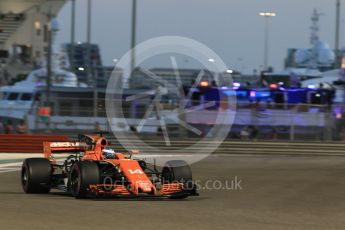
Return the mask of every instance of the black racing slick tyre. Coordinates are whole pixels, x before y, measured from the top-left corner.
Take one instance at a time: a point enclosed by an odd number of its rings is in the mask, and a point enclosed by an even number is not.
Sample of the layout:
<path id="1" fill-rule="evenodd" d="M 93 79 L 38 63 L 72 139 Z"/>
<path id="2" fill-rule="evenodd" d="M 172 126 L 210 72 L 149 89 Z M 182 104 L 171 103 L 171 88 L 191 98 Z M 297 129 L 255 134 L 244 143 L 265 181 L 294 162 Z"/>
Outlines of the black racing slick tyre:
<path id="1" fill-rule="evenodd" d="M 165 183 L 178 182 L 183 182 L 192 181 L 192 171 L 190 167 L 186 161 L 180 160 L 173 160 L 165 163 L 165 166 L 163 167 L 162 174 L 164 180 L 163 182 Z"/>
<path id="2" fill-rule="evenodd" d="M 81 162 L 76 162 L 72 167 L 70 175 L 70 189 L 72 196 L 79 199 L 81 198 L 85 198 L 87 195 L 89 188 L 90 185 L 95 185 L 100 183 L 100 174 L 98 166 L 95 162 L 89 161 L 79 161 Z"/>
<path id="3" fill-rule="evenodd" d="M 25 193 L 40 194 L 49 193 L 51 187 L 51 183 L 52 167 L 48 159 L 42 158 L 29 158 L 24 161 L 22 166 L 21 175 L 21 179 L 22 187 Z"/>
<path id="4" fill-rule="evenodd" d="M 195 189 L 194 186 L 192 175 L 192 171 L 190 167 L 186 161 L 180 160 L 174 160 L 166 162 L 166 163 L 162 170 L 162 177 L 163 183 L 172 183 L 174 182 L 183 183 L 185 193 L 186 192 L 192 191 Z M 178 196 L 174 198 L 185 198 L 186 196 L 181 195 L 183 196 Z"/>

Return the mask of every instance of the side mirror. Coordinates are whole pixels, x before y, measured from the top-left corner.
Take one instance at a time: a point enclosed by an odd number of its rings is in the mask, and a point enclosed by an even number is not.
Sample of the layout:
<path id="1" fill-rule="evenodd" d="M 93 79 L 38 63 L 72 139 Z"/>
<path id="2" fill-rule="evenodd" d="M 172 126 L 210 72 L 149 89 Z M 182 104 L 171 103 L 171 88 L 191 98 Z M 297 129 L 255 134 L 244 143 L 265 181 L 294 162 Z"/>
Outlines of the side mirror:
<path id="1" fill-rule="evenodd" d="M 135 154 L 134 155 L 136 154 L 140 154 L 140 150 L 131 150 L 131 154 Z"/>
<path id="2" fill-rule="evenodd" d="M 140 153 L 140 151 L 138 150 L 130 150 L 129 153 L 129 159 L 133 158 L 132 157 L 132 155 L 135 155 Z"/>

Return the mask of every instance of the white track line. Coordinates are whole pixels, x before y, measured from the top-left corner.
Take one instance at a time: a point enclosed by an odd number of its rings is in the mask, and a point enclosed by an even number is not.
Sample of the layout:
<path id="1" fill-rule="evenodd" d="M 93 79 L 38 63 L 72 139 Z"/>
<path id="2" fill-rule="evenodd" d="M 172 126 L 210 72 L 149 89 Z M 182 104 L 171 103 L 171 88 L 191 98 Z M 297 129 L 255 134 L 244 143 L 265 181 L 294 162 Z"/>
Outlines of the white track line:
<path id="1" fill-rule="evenodd" d="M 18 169 L 4 170 L 5 171 L 0 170 L 0 174 L 4 173 L 13 172 L 20 171 L 20 168 Z"/>
<path id="2" fill-rule="evenodd" d="M 21 167 L 22 163 L 20 162 L 16 162 L 18 163 L 12 163 L 0 164 L 0 173 L 4 173 L 18 171 L 22 168 Z"/>
<path id="3" fill-rule="evenodd" d="M 8 167 L 15 166 L 15 167 L 23 165 L 22 164 L 22 162 L 16 162 L 14 163 L 8 163 L 0 164 L 0 169 L 6 167 Z"/>

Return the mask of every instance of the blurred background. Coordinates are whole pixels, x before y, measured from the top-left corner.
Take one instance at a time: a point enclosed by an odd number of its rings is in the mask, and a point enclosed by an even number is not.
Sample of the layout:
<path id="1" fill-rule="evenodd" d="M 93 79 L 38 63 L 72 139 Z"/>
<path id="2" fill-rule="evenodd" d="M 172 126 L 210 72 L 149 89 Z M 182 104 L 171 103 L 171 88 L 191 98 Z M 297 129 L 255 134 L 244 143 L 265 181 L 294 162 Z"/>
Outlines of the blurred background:
<path id="1" fill-rule="evenodd" d="M 212 137 L 211 128 L 218 125 L 232 126 L 227 138 L 239 140 L 342 141 L 345 137 L 344 121 L 345 83 L 345 24 L 343 12 L 344 4 L 342 0 L 282 1 L 219 0 L 215 2 L 195 0 L 187 1 L 178 0 L 168 1 L 147 0 L 143 1 L 107 0 L 0 0 L 0 131 L 7 134 L 16 133 L 44 133 L 69 134 L 114 129 L 159 139 L 164 131 L 173 137 L 193 138 Z M 204 44 L 218 54 L 227 66 L 226 70 L 219 72 L 209 71 L 200 61 L 186 55 L 168 54 L 151 58 L 136 64 L 135 46 L 148 39 L 168 35 L 174 35 L 191 38 Z M 127 121 L 115 120 L 113 124 L 106 117 L 106 89 L 108 81 L 112 77 L 118 79 L 122 89 L 121 95 L 112 95 L 114 100 L 120 101 Z M 116 64 L 127 51 L 131 52 L 131 71 L 128 75 Z M 217 116 L 234 116 L 234 122 L 217 124 Z M 158 91 L 162 93 L 159 98 L 159 110 L 151 108 Z M 138 94 L 145 96 L 129 101 L 123 99 Z M 204 58 L 210 64 L 216 64 L 215 56 Z M 166 127 L 160 126 L 163 118 Z M 176 61 L 176 66 L 171 59 L 173 55 Z M 213 101 L 213 106 L 204 106 Z"/>

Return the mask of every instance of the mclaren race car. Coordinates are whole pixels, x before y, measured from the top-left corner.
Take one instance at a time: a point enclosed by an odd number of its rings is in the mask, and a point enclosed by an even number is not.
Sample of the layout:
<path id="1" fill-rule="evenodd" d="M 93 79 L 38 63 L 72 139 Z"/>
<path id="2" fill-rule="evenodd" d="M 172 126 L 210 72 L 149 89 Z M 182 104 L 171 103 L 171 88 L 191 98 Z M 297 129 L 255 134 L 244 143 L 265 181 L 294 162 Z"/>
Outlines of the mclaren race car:
<path id="1" fill-rule="evenodd" d="M 144 160 L 132 159 L 133 155 L 138 153 L 138 151 L 131 151 L 125 154 L 116 152 L 112 149 L 108 148 L 108 140 L 100 134 L 98 135 L 78 135 L 78 141 L 64 142 L 43 142 L 44 158 L 32 158 L 26 159 L 23 163 L 21 174 L 21 181 L 23 189 L 26 193 L 49 193 L 51 189 L 58 189 L 69 193 L 76 198 L 83 198 L 93 196 L 139 197 L 150 197 L 183 198 L 197 195 L 196 187 L 192 180 L 192 174 L 190 166 L 184 160 L 174 160 L 166 162 L 164 167 L 158 170 L 155 164 L 149 164 Z M 58 158 L 62 153 L 64 157 L 62 162 Z"/>

